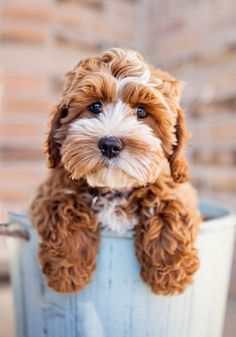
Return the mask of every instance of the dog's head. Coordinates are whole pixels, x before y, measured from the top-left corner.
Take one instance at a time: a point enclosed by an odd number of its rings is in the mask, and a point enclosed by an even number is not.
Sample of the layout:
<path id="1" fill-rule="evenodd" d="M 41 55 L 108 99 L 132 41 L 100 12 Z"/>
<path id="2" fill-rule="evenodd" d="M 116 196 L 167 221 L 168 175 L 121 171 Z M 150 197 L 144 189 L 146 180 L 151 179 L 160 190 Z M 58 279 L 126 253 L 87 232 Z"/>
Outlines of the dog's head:
<path id="1" fill-rule="evenodd" d="M 170 164 L 171 173 L 175 182 L 184 182 L 187 178 L 187 165 L 182 151 L 186 140 L 185 118 L 179 105 L 180 91 L 180 83 L 168 74 L 145 63 L 141 55 L 136 52 L 113 48 L 105 52 L 99 57 L 92 57 L 82 60 L 75 69 L 66 74 L 62 98 L 53 112 L 48 136 L 46 143 L 50 167 L 54 168 L 61 162 L 73 179 L 85 178 L 90 186 L 107 186 L 113 188 L 120 188 L 132 186 L 143 186 L 149 183 L 153 183 L 158 177 L 167 158 Z"/>

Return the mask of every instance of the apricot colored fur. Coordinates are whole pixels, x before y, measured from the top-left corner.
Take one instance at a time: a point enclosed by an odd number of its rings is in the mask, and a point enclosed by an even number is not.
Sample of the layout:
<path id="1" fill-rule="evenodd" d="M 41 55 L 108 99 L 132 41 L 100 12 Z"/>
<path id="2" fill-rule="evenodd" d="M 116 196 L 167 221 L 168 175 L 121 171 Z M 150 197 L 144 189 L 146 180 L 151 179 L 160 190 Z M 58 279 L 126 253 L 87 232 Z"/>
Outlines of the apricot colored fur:
<path id="1" fill-rule="evenodd" d="M 50 287 L 59 292 L 75 292 L 85 287 L 91 280 L 96 268 L 96 259 L 99 249 L 100 234 L 99 225 L 91 205 L 94 196 L 103 192 L 104 188 L 91 188 L 83 177 L 77 180 L 73 180 L 61 161 L 61 148 L 67 134 L 70 123 L 79 116 L 83 118 L 90 118 L 85 108 L 95 100 L 97 96 L 103 97 L 103 101 L 111 102 L 117 99 L 112 76 L 109 71 L 116 77 L 135 76 L 135 69 L 126 65 L 122 51 L 107 51 L 101 58 L 97 57 L 88 58 L 81 61 L 75 69 L 67 74 L 62 96 L 52 113 L 52 118 L 49 125 L 49 131 L 45 146 L 51 171 L 49 177 L 41 186 L 31 208 L 31 214 L 33 223 L 41 238 L 39 257 L 42 268 Z M 159 85 L 160 101 L 156 101 L 154 90 L 147 91 L 137 85 L 129 87 L 124 95 L 129 101 L 142 100 L 153 109 L 158 106 L 159 115 L 151 114 L 145 122 L 149 125 L 161 140 L 166 160 L 166 167 L 155 182 L 146 187 L 136 186 L 131 190 L 123 209 L 130 216 L 135 215 L 139 220 L 134 229 L 134 241 L 138 260 L 141 266 L 141 276 L 155 294 L 173 294 L 183 292 L 186 287 L 193 282 L 193 276 L 199 266 L 199 261 L 195 243 L 198 228 L 200 221 L 195 192 L 188 180 L 188 167 L 183 151 L 187 138 L 184 114 L 179 105 L 179 83 L 167 73 L 149 66 L 152 81 Z M 129 144 L 134 147 L 139 144 L 141 152 L 147 149 L 134 139 Z M 134 56 L 142 62 L 142 57 L 134 52 Z M 99 165 L 94 169 L 99 170 Z"/>

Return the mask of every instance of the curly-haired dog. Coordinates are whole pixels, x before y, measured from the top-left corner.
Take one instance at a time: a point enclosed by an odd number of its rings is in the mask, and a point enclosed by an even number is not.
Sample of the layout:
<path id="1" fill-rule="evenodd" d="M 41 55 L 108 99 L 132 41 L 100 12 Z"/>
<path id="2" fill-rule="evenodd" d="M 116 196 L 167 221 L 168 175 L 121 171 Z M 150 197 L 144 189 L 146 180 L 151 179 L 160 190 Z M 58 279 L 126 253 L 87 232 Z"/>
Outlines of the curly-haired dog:
<path id="1" fill-rule="evenodd" d="M 199 265 L 199 260 L 194 245 L 200 219 L 194 190 L 188 181 L 188 168 L 183 152 L 187 136 L 184 114 L 179 104 L 180 96 L 180 83 L 167 73 L 146 64 L 139 53 L 115 48 L 105 52 L 99 57 L 90 57 L 82 60 L 75 69 L 67 73 L 62 96 L 52 113 L 46 145 L 46 149 L 51 170 L 49 178 L 43 183 L 32 205 L 31 212 L 34 224 L 41 238 L 39 257 L 49 286 L 59 292 L 73 292 L 81 289 L 89 283 L 95 270 L 100 238 L 100 228 L 105 227 L 122 234 L 127 230 L 133 229 L 136 254 L 141 266 L 141 275 L 144 281 L 148 283 L 154 293 L 161 294 L 181 293 L 192 282 L 192 278 Z"/>

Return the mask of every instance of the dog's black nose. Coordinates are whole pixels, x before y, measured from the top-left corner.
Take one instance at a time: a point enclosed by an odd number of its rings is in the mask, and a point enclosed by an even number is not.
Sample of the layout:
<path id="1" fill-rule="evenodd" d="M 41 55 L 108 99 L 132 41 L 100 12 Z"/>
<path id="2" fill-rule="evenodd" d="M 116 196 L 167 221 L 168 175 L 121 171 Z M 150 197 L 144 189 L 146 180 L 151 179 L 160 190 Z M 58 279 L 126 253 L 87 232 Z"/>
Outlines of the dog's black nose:
<path id="1" fill-rule="evenodd" d="M 118 155 L 122 150 L 124 146 L 122 141 L 119 138 L 115 137 L 104 137 L 100 139 L 98 143 L 98 146 L 104 156 L 111 158 L 118 156 Z"/>

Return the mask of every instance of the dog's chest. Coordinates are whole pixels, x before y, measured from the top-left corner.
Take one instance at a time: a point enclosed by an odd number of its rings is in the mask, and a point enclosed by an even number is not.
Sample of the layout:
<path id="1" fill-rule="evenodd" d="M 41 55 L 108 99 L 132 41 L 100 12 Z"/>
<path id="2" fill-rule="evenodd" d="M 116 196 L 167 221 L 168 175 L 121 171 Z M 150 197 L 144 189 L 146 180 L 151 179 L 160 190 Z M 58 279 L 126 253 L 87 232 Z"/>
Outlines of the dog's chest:
<path id="1" fill-rule="evenodd" d="M 100 195 L 93 198 L 91 206 L 94 211 L 99 222 L 101 227 L 114 232 L 120 235 L 122 235 L 129 230 L 133 229 L 136 224 L 137 224 L 138 220 L 136 215 L 130 213 L 126 207 L 127 205 L 127 199 L 121 196 L 106 195 L 104 196 Z"/>

